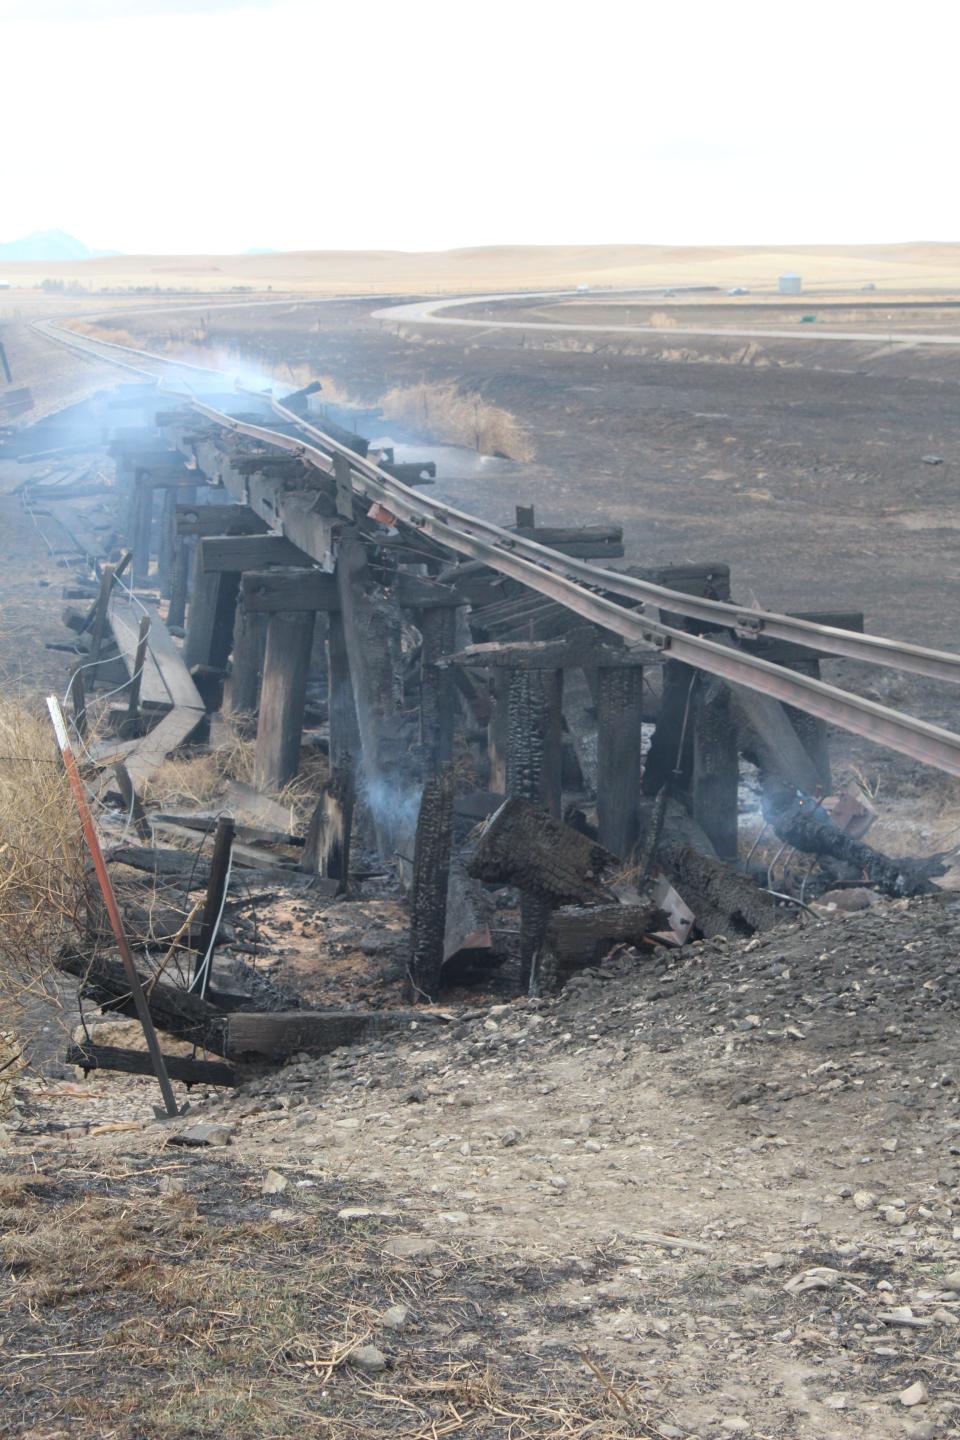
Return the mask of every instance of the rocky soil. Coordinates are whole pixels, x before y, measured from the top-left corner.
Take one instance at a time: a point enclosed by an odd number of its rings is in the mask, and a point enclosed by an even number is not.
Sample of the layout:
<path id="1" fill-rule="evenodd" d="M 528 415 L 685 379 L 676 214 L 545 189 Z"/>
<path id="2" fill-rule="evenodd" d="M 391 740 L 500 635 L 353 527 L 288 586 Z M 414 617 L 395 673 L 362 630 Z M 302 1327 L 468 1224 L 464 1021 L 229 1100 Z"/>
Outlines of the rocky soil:
<path id="1" fill-rule="evenodd" d="M 378 1310 L 363 1333 L 400 1393 L 424 1360 L 517 1380 L 513 1406 L 562 1392 L 587 1429 L 545 1428 L 531 1408 L 526 1429 L 477 1406 L 463 1418 L 466 1435 L 576 1434 L 681 1437 L 914 1437 L 959 1435 L 960 1205 L 960 1075 L 956 1067 L 958 905 L 948 897 L 832 913 L 744 943 L 703 943 L 683 952 L 621 952 L 575 980 L 557 999 L 431 1010 L 399 1039 L 293 1063 L 230 1094 L 192 1095 L 191 1113 L 170 1125 L 153 1120 L 150 1082 L 100 1077 L 86 1085 L 21 1083 L 19 1118 L 6 1129 L 5 1169 L 54 1176 L 71 1167 L 93 1177 L 140 1171 L 150 1194 L 173 1182 L 202 1208 L 214 1161 L 219 1208 L 262 1226 L 262 1245 L 307 1232 L 322 1219 L 406 1275 L 417 1296 L 397 1326 Z M 336 1394 L 352 1394 L 360 1359 L 330 1373 Z M 8 1273 L 2 1305 L 10 1305 L 17 1279 Z M 431 1434 L 412 1420 L 404 1435 Z"/>

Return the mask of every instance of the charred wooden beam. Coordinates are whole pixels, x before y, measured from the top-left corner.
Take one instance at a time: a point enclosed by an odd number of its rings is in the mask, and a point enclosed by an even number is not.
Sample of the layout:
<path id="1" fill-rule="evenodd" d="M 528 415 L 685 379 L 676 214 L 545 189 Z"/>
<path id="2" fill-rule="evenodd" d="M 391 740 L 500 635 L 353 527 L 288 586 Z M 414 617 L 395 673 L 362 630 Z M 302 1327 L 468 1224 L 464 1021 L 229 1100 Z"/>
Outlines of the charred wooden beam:
<path id="1" fill-rule="evenodd" d="M 134 654 L 127 696 L 127 709 L 126 724 L 130 734 L 135 733 L 133 728 L 139 715 L 142 685 L 147 659 L 147 649 L 152 620 L 148 614 L 143 614 L 140 619 L 136 649 Z"/>
<path id="2" fill-rule="evenodd" d="M 729 864 L 690 846 L 676 844 L 663 847 L 660 854 L 661 868 L 694 914 L 696 932 L 706 937 L 724 935 L 730 938 L 745 937 L 770 929 L 782 919 L 782 912 L 777 909 L 775 899 Z"/>
<path id="3" fill-rule="evenodd" d="M 615 668 L 636 668 L 664 662 L 663 652 L 652 648 L 625 648 L 610 642 L 609 635 L 592 626 L 573 628 L 567 635 L 549 640 L 476 643 L 449 655 L 445 663 L 477 668 L 565 669 L 604 666 Z"/>
<path id="4" fill-rule="evenodd" d="M 455 852 L 451 856 L 446 901 L 446 914 L 443 945 L 444 974 L 455 974 L 461 978 L 478 966 L 488 969 L 495 960 L 490 923 L 491 904 L 482 884 L 467 875 L 466 860 Z M 454 799 L 454 814 L 457 814 L 457 800 Z"/>
<path id="5" fill-rule="evenodd" d="M 333 473 L 336 490 L 336 513 L 348 522 L 352 521 L 354 514 L 354 499 L 351 469 L 349 459 L 340 452 L 335 452 L 333 458 Z"/>
<path id="6" fill-rule="evenodd" d="M 141 1075 L 154 1075 L 152 1060 L 148 1052 L 84 1042 L 70 1045 L 64 1057 L 65 1063 L 82 1068 L 86 1074 L 99 1069 Z M 183 1056 L 165 1055 L 164 1060 L 169 1077 L 189 1086 L 201 1084 L 222 1087 L 233 1087 L 239 1083 L 238 1071 L 228 1063 L 194 1059 Z"/>
<path id="7" fill-rule="evenodd" d="M 780 808 L 765 807 L 777 836 L 786 843 L 807 853 L 828 856 L 853 866 L 863 874 L 871 885 L 892 896 L 906 896 L 930 893 L 936 889 L 931 880 L 946 873 L 949 864 L 939 855 L 928 857 L 890 857 L 844 832 L 808 797 L 798 798 L 784 787 Z"/>
<path id="8" fill-rule="evenodd" d="M 621 525 L 605 526 L 559 527 L 518 527 L 516 532 L 521 538 L 533 541 L 576 558 L 618 559 L 624 557 L 623 532 Z"/>
<path id="9" fill-rule="evenodd" d="M 549 547 L 554 548 L 562 544 L 576 542 L 615 543 L 623 540 L 623 526 L 616 524 L 610 524 L 579 526 L 530 526 L 518 524 L 515 528 L 515 533 L 522 538 L 531 540 Z"/>
<path id="10" fill-rule="evenodd" d="M 393 576 L 388 587 L 391 595 L 402 608 L 426 611 L 434 607 L 445 608 L 455 607 L 461 603 L 453 588 L 422 576 L 401 571 Z"/>
<path id="11" fill-rule="evenodd" d="M 193 564 L 193 542 L 176 532 L 173 542 L 167 623 L 168 628 L 181 630 L 185 621 L 190 578 Z"/>
<path id="12" fill-rule="evenodd" d="M 523 797 L 558 817 L 561 811 L 562 670 L 521 670 L 510 670 L 509 709 L 509 751 L 507 773 L 507 790 L 510 795 Z"/>
<path id="13" fill-rule="evenodd" d="M 653 932 L 667 927 L 667 918 L 658 905 L 651 901 L 642 903 L 604 905 L 586 908 L 577 906 L 562 907 L 552 912 L 546 930 L 543 962 L 540 968 L 541 983 L 559 988 L 578 969 L 597 964 L 613 945 L 623 943 L 637 945 Z"/>
<path id="14" fill-rule="evenodd" d="M 427 1021 L 423 1009 L 399 1009 L 371 1012 L 354 1010 L 332 1011 L 300 1011 L 258 1013 L 240 1012 L 229 1016 L 226 1025 L 226 1053 L 228 1058 L 238 1061 L 260 1058 L 276 1062 L 299 1052 L 321 1056 L 344 1046 L 362 1043 L 407 1029 L 414 1020 L 422 1028 Z M 431 1018 L 431 1023 L 444 1024 L 444 1020 Z"/>
<path id="15" fill-rule="evenodd" d="M 228 534 L 259 534 L 268 532 L 267 523 L 245 504 L 222 504 L 194 505 L 187 503 L 176 505 L 175 519 L 177 534 L 191 537 L 222 536 Z"/>
<path id="16" fill-rule="evenodd" d="M 82 663 L 73 670 L 70 678 L 69 687 L 72 715 L 72 721 L 77 734 L 81 741 L 85 740 L 88 732 L 85 689 L 84 680 L 84 667 Z"/>
<path id="17" fill-rule="evenodd" d="M 349 768 L 353 773 L 361 755 L 361 745 L 354 693 L 342 615 L 339 611 L 328 613 L 327 640 L 328 691 L 330 762 L 333 772 Z"/>
<path id="18" fill-rule="evenodd" d="M 690 562 L 654 567 L 629 566 L 626 570 L 627 574 L 660 586 L 694 596 L 725 601 L 730 599 L 730 566 L 723 562 Z"/>
<path id="19" fill-rule="evenodd" d="M 121 761 L 115 761 L 113 768 L 124 809 L 140 840 L 149 841 L 151 834 L 150 826 L 142 801 L 137 793 L 133 781 L 125 764 Z"/>
<path id="20" fill-rule="evenodd" d="M 250 611 L 240 602 L 236 614 L 233 649 L 227 695 L 230 710 L 233 715 L 253 716 L 258 708 L 264 664 L 268 623 L 268 616 L 266 612 Z"/>
<path id="21" fill-rule="evenodd" d="M 263 612 L 267 613 L 340 609 L 340 598 L 335 577 L 317 569 L 305 568 L 284 568 L 275 570 L 253 570 L 244 572 L 242 588 L 242 606 L 248 613 Z"/>
<path id="22" fill-rule="evenodd" d="M 487 747 L 489 770 L 488 782 L 490 790 L 505 796 L 507 792 L 507 781 L 510 727 L 509 718 L 510 672 L 505 670 L 493 670 L 491 677 L 491 694 L 493 706 L 487 728 Z"/>
<path id="23" fill-rule="evenodd" d="M 760 767 L 764 784 L 781 782 L 807 794 L 815 794 L 818 784 L 817 768 L 798 736 L 782 704 L 771 697 L 734 685 L 729 687 L 732 695 L 732 709 L 738 725 L 740 748 Z"/>
<path id="24" fill-rule="evenodd" d="M 312 559 L 282 535 L 266 534 L 262 535 L 230 535 L 202 536 L 199 541 L 202 568 L 206 571 L 230 571 L 251 572 L 278 566 L 310 567 Z"/>
<path id="25" fill-rule="evenodd" d="M 736 725 L 729 688 L 722 681 L 701 675 L 693 693 L 692 714 L 693 745 L 690 784 L 691 814 L 706 833 L 720 857 L 727 860 L 736 860 L 738 853 L 739 756 Z"/>
<path id="26" fill-rule="evenodd" d="M 240 576 L 234 572 L 217 573 L 204 570 L 200 550 L 198 546 L 194 558 L 183 658 L 188 668 L 197 665 L 225 669 L 232 644 L 234 620 Z"/>
<path id="27" fill-rule="evenodd" d="M 165 598 L 170 598 L 176 540 L 175 527 L 175 517 L 177 490 L 171 487 L 164 491 L 159 527 L 158 556 L 157 576 L 161 594 Z"/>
<path id="28" fill-rule="evenodd" d="M 308 671 L 315 619 L 314 611 L 280 611 L 269 614 L 258 719 L 253 782 L 257 788 L 268 791 L 280 789 L 298 773 Z"/>
<path id="29" fill-rule="evenodd" d="M 444 956 L 447 898 L 452 841 L 453 787 L 453 768 L 448 764 L 427 780 L 422 795 L 416 830 L 410 906 L 411 922 L 408 974 L 408 997 L 411 1001 L 436 999 Z"/>
<path id="30" fill-rule="evenodd" d="M 348 762 L 340 770 L 332 772 L 323 786 L 308 828 L 300 868 L 305 872 L 340 882 L 340 890 L 346 890 L 349 878 L 350 854 L 354 801 L 354 779 L 351 766 Z"/>
<path id="31" fill-rule="evenodd" d="M 452 670 L 439 664 L 455 647 L 455 611 L 450 605 L 421 611 L 418 616 L 418 625 L 422 636 L 420 676 L 420 738 L 429 771 L 452 758 L 456 700 Z"/>
<path id="32" fill-rule="evenodd" d="M 339 594 L 334 576 L 317 569 L 303 568 L 299 569 L 253 570 L 244 577 L 244 604 L 250 610 L 306 609 L 332 611 L 340 608 Z M 448 607 L 459 603 L 452 589 L 415 575 L 400 573 L 391 577 L 388 591 L 390 599 L 405 608 L 423 610 Z"/>
<path id="33" fill-rule="evenodd" d="M 601 665 L 598 670 L 597 743 L 597 796 L 599 839 L 606 848 L 626 862 L 630 861 L 640 837 L 640 802 L 642 783 L 641 734 L 643 710 L 643 670 L 639 668 L 615 668 Z"/>
<path id="34" fill-rule="evenodd" d="M 336 575 L 362 751 L 362 770 L 381 855 L 391 857 L 398 848 L 409 847 L 413 830 L 404 808 L 388 802 L 404 787 L 408 748 L 403 726 L 397 680 L 400 673 L 400 617 L 398 608 L 374 593 L 363 542 L 348 529 L 341 540 Z"/>
<path id="35" fill-rule="evenodd" d="M 497 811 L 481 835 L 467 869 L 469 875 L 484 882 L 513 885 L 553 906 L 570 904 L 593 905 L 615 901 L 608 884 L 620 864 L 616 856 L 524 798 L 515 797 L 507 800 Z"/>
<path id="36" fill-rule="evenodd" d="M 562 670 L 530 670 L 510 669 L 507 789 L 510 796 L 523 797 L 559 819 L 562 806 Z M 534 962 L 542 940 L 547 918 L 546 898 L 529 891 L 521 899 L 521 983 L 526 988 L 534 972 Z"/>
<path id="37" fill-rule="evenodd" d="M 218 1054 L 225 1054 L 225 1020 L 217 1007 L 184 989 L 155 981 L 150 975 L 140 972 L 140 979 L 154 1023 L 158 1029 Z M 63 950 L 55 962 L 59 970 L 80 980 L 82 996 L 94 1001 L 103 1008 L 136 1018 L 136 1011 L 124 966 L 119 960 L 103 955 L 89 956 L 73 950 Z"/>
<path id="38" fill-rule="evenodd" d="M 205 888 L 209 880 L 210 862 L 203 857 L 183 850 L 158 846 L 118 845 L 112 847 L 108 857 L 111 862 L 126 865 L 161 879 L 176 880 L 183 889 L 192 891 Z M 247 880 L 280 881 L 295 886 L 300 882 L 316 894 L 333 896 L 337 891 L 337 883 L 320 881 L 319 877 L 311 881 L 292 865 L 270 864 L 266 855 L 261 863 L 261 855 L 235 847 L 235 858 L 239 864 L 242 858 Z"/>
<path id="39" fill-rule="evenodd" d="M 133 552 L 132 577 L 134 585 L 145 585 L 148 579 L 151 554 L 154 501 L 154 491 L 149 481 L 149 474 L 138 468 L 133 478 L 132 514 L 131 525 L 127 535 L 127 541 Z"/>
<path id="40" fill-rule="evenodd" d="M 308 467 L 300 457 L 275 451 L 264 450 L 251 454 L 238 455 L 232 459 L 232 467 L 238 474 L 246 476 L 260 473 L 287 480 L 297 481 L 305 478 L 312 467 Z"/>

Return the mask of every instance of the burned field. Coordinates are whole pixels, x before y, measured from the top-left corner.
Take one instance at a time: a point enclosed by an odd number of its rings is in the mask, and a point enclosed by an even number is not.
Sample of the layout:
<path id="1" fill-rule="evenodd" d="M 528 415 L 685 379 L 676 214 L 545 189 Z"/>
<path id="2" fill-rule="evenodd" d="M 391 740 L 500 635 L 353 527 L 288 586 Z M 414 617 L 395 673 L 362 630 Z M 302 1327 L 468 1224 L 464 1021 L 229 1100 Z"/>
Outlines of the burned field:
<path id="1" fill-rule="evenodd" d="M 943 376 L 804 372 L 773 354 L 734 365 L 526 346 L 508 362 L 503 340 L 389 334 L 340 303 L 281 316 L 275 332 L 220 315 L 203 341 L 291 379 L 281 404 L 190 376 L 163 393 L 143 374 L 5 443 L 10 515 L 46 539 L 68 605 L 36 675 L 64 660 L 74 747 L 150 1012 L 186 1115 L 155 1120 L 151 1069 L 108 915 L 73 847 L 75 893 L 17 1003 L 16 1024 L 40 1074 L 15 1073 L 5 1134 L 5 1330 L 18 1338 L 4 1380 L 17 1406 L 10 1434 L 283 1435 L 309 1422 L 336 1435 L 892 1436 L 957 1434 L 955 1332 L 960 1306 L 951 809 L 955 742 L 917 719 L 949 720 L 953 657 L 892 649 L 893 668 L 865 664 L 878 623 L 928 646 L 947 643 L 950 599 L 929 605 L 937 562 L 915 537 L 948 545 L 951 464 Z M 889 423 L 859 480 L 844 435 L 856 389 Z M 51 1374 L 35 1355 L 54 1332 L 74 1379 L 48 1415 Z M 98 1272 L 66 1237 L 100 1229 L 111 1239 Z M 793 408 L 776 434 L 750 435 L 780 395 Z M 350 395 L 303 383 L 304 369 L 349 378 Z M 844 569 L 850 517 L 871 543 Z M 916 446 L 915 495 L 904 494 L 903 454 Z M 623 463 L 623 435 L 643 435 L 636 466 Z M 475 457 L 504 445 L 534 460 Z M 814 428 L 817 463 L 795 450 Z M 743 604 L 755 592 L 788 619 Z M 107 1351 L 123 1370 L 96 1382 Z"/>

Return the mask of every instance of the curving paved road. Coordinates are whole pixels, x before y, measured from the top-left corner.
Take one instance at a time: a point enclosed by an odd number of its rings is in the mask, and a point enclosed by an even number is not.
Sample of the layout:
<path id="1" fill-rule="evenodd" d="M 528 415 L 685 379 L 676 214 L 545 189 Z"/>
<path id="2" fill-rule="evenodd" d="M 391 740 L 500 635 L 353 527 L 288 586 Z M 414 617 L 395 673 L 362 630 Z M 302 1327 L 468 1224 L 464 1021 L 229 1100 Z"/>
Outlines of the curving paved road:
<path id="1" fill-rule="evenodd" d="M 802 340 L 811 341 L 859 341 L 885 347 L 891 341 L 886 331 L 851 332 L 822 329 L 814 325 L 785 329 L 631 325 L 627 324 L 595 324 L 557 321 L 525 321 L 490 318 L 478 319 L 446 316 L 437 312 L 456 307 L 502 302 L 585 297 L 582 291 L 543 291 L 520 294 L 482 295 L 417 302 L 380 308 L 372 313 L 372 318 L 487 329 L 538 330 L 569 333 L 607 333 L 643 336 L 711 336 L 725 338 Z M 891 337 L 894 346 L 934 345 L 960 347 L 960 335 L 933 335 L 926 333 L 894 332 Z M 662 294 L 662 286 L 657 288 L 629 293 Z M 590 298 L 603 300 L 602 292 L 596 292 Z"/>

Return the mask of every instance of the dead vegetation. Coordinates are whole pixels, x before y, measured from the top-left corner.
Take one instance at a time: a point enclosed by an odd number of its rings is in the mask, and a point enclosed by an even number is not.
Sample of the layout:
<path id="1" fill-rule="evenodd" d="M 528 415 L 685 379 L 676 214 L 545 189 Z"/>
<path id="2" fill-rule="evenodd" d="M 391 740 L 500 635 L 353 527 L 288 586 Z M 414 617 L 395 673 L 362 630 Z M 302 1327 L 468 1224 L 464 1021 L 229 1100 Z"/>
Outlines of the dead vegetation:
<path id="1" fill-rule="evenodd" d="M 509 1338 L 492 1305 L 478 1305 L 476 1295 L 537 1312 L 539 1290 L 557 1276 L 519 1269 L 494 1256 L 466 1258 L 450 1245 L 423 1261 L 394 1259 L 384 1248 L 377 1221 L 349 1225 L 336 1217 L 346 1197 L 329 1184 L 312 1182 L 294 1225 L 272 1217 L 255 1178 L 229 1163 L 135 1163 L 116 1158 L 100 1165 L 94 1178 L 65 1166 L 55 1174 L 8 1175 L 0 1181 L 0 1248 L 8 1275 L 0 1310 L 18 1338 L 0 1357 L 0 1378 L 7 1400 L 1 1432 L 92 1439 L 108 1432 L 120 1440 L 148 1434 L 158 1440 L 229 1436 L 235 1440 L 321 1435 L 365 1439 L 506 1436 L 569 1440 L 591 1436 L 640 1437 L 657 1434 L 639 1391 L 578 1350 L 559 1357 L 548 1377 L 529 1358 L 507 1367 L 499 1350 Z M 385 1327 L 380 1316 L 392 1304 L 410 1316 L 399 1332 Z"/>
<path id="2" fill-rule="evenodd" d="M 253 785 L 255 742 L 231 730 L 214 748 L 197 753 L 168 757 L 143 786 L 143 799 L 147 805 L 165 808 L 181 805 L 211 807 L 221 800 L 230 781 Z M 263 790 L 265 794 L 290 810 L 298 822 L 305 823 L 309 820 L 321 787 L 328 774 L 327 759 L 321 752 L 306 750 L 302 753 L 299 771 L 295 779 L 279 790 Z"/>
<path id="3" fill-rule="evenodd" d="M 427 433 L 438 440 L 465 446 L 483 454 L 496 455 L 527 462 L 533 458 L 533 447 L 524 429 L 510 412 L 485 400 L 478 393 L 461 391 L 454 383 L 432 383 L 423 381 L 414 385 L 393 387 L 382 396 L 380 403 L 385 415 Z"/>
<path id="4" fill-rule="evenodd" d="M 34 1003 L 51 998 L 53 958 L 65 935 L 79 923 L 85 903 L 84 869 L 80 826 L 67 781 L 59 765 L 50 725 L 38 714 L 16 701 L 0 701 L 0 1030 L 16 1031 Z M 7 1060 L 12 1072 L 15 1059 Z"/>
<path id="5" fill-rule="evenodd" d="M 77 332 L 103 342 L 135 348 L 139 348 L 139 341 L 127 329 L 117 326 L 107 325 L 94 321 L 74 320 L 70 327 Z"/>

